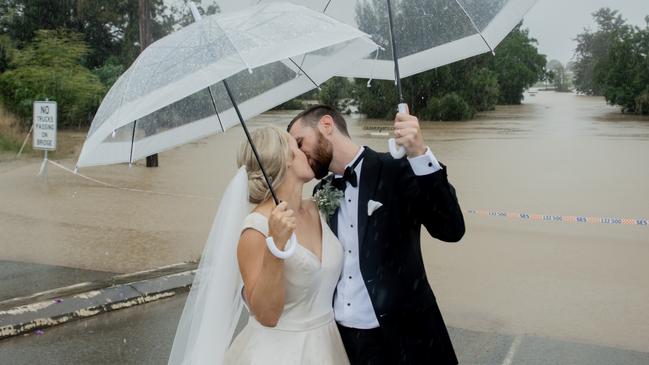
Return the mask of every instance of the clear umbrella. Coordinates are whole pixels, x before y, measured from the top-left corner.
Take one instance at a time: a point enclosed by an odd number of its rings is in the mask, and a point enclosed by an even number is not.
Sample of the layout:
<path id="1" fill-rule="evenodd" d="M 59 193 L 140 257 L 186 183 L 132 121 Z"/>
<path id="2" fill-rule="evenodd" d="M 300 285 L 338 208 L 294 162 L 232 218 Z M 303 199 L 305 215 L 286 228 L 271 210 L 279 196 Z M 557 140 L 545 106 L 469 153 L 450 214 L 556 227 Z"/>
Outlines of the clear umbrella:
<path id="1" fill-rule="evenodd" d="M 159 40 L 148 47 L 113 86 L 104 99 L 93 121 L 76 167 L 120 163 L 129 163 L 155 153 L 219 132 L 308 91 L 330 78 L 348 64 L 374 51 L 377 47 L 366 35 L 357 29 L 341 23 L 321 13 L 299 6 L 283 3 L 271 3 L 248 8 L 241 11 L 207 17 Z"/>
<path id="2" fill-rule="evenodd" d="M 350 64 L 339 72 L 339 76 L 395 80 L 401 101 L 399 110 L 404 112 L 405 108 L 399 79 L 483 53 L 494 52 L 495 48 L 533 6 L 537 0 L 294 0 L 296 2 L 322 12 L 371 35 L 373 40 L 382 47 L 366 57 Z M 270 2 L 274 0 L 222 0 L 219 5 L 226 11 L 254 4 Z M 405 155 L 405 149 L 397 147 L 392 138 L 390 144 L 390 151 L 396 159 Z M 305 55 L 299 62 L 308 62 L 309 55 Z"/>
<path id="3" fill-rule="evenodd" d="M 340 76 L 394 80 L 394 63 L 388 13 L 388 8 L 392 9 L 394 36 L 400 69 L 400 76 L 405 77 L 486 52 L 493 52 L 495 48 L 533 6 L 538 0 L 291 0 L 295 3 L 306 6 L 352 26 L 370 35 L 374 41 L 383 48 L 341 70 Z M 225 12 L 257 4 L 269 3 L 275 0 L 220 0 L 219 5 Z"/>

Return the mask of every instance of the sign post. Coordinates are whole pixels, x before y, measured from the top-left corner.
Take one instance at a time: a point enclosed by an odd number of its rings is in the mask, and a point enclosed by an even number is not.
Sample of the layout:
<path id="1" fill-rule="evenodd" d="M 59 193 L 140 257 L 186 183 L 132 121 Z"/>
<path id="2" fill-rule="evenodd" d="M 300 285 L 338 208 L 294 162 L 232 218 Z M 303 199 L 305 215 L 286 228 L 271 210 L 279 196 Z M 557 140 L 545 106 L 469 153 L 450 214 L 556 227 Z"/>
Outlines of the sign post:
<path id="1" fill-rule="evenodd" d="M 45 101 L 35 101 L 33 105 L 33 135 L 33 146 L 32 148 L 36 150 L 44 150 L 44 159 L 38 175 L 43 175 L 46 179 L 48 158 L 48 151 L 52 151 L 56 150 L 57 134 L 57 102 L 47 100 Z"/>

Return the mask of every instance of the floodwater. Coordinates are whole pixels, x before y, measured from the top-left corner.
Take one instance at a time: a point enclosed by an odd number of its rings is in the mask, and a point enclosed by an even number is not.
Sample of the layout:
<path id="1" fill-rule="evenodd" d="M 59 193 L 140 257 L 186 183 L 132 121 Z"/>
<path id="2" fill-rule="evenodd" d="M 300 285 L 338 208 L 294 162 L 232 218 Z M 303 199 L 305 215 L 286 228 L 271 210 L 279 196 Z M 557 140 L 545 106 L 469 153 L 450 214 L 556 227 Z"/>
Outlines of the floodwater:
<path id="1" fill-rule="evenodd" d="M 529 221 L 466 214 L 467 232 L 460 244 L 444 244 L 422 233 L 427 273 L 449 326 L 510 334 L 528 334 L 647 352 L 649 341 L 649 226 Z M 99 181 L 138 191 L 110 188 L 50 165 L 46 180 L 36 176 L 41 162 L 34 159 L 0 163 L 0 259 L 112 272 L 130 272 L 199 258 L 222 192 L 236 170 L 235 155 L 244 135 L 239 127 L 226 132 L 161 154 L 159 169 L 146 169 L 141 164 L 86 168 L 79 172 Z M 599 98 L 540 91 L 527 97 L 523 106 L 500 107 L 469 122 L 425 123 L 424 136 L 437 158 L 448 166 L 449 178 L 457 189 L 462 209 L 596 217 L 649 218 L 649 118 L 622 115 Z M 384 152 L 387 148 L 385 137 L 372 136 L 376 123 L 350 118 L 351 136 L 358 142 Z M 294 114 L 290 112 L 272 112 L 253 119 L 251 128 L 272 123 L 283 128 Z M 75 160 L 56 161 L 71 168 Z M 310 193 L 313 182 L 303 190 Z"/>

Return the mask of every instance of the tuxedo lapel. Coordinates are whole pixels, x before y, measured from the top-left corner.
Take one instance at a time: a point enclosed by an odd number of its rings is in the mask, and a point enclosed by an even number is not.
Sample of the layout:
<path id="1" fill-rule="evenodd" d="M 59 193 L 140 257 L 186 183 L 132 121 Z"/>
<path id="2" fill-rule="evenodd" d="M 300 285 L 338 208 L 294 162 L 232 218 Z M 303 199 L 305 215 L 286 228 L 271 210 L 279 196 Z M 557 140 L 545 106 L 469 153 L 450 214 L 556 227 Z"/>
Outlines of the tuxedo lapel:
<path id="1" fill-rule="evenodd" d="M 366 235 L 368 218 L 368 208 L 367 208 L 370 197 L 374 196 L 379 183 L 378 178 L 380 173 L 381 165 L 378 154 L 367 147 L 366 148 L 365 156 L 362 163 L 359 185 L 358 218 L 358 234 L 359 250 L 363 245 Z"/>
<path id="2" fill-rule="evenodd" d="M 340 208 L 336 208 L 335 212 L 329 217 L 329 225 L 332 231 L 337 238 L 338 235 L 337 229 L 338 227 L 338 215 Z"/>

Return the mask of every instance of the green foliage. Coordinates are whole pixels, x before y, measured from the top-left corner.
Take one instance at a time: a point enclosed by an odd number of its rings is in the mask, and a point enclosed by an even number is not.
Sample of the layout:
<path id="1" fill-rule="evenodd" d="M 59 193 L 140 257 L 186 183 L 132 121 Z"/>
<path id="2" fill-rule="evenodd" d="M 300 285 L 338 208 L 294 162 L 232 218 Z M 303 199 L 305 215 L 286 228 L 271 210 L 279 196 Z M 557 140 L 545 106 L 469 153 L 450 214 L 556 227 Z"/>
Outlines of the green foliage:
<path id="1" fill-rule="evenodd" d="M 455 93 L 449 93 L 443 97 L 440 101 L 440 116 L 442 120 L 464 120 L 469 119 L 473 116 L 473 112 L 469 105 L 465 102 L 463 98 Z"/>
<path id="2" fill-rule="evenodd" d="M 649 17 L 646 18 L 647 24 L 644 29 L 628 25 L 618 12 L 607 8 L 603 8 L 593 14 L 598 26 L 597 32 L 585 32 L 577 37 L 578 44 L 576 52 L 575 75 L 575 84 L 578 91 L 590 95 L 603 95 L 609 104 L 621 106 L 623 112 L 634 112 L 647 114 L 645 94 L 649 92 Z"/>
<path id="3" fill-rule="evenodd" d="M 545 76 L 545 56 L 539 54 L 534 40 L 519 24 L 497 48 L 495 57 L 488 55 L 470 58 L 408 77 L 402 80 L 403 97 L 408 104 L 412 113 L 434 120 L 450 118 L 463 119 L 477 111 L 494 110 L 496 103 L 517 104 L 521 102 L 524 90 Z M 423 44 L 443 44 L 462 35 L 472 34 L 474 30 L 468 22 L 452 21 L 459 15 L 442 0 L 423 1 L 417 0 L 403 0 L 394 10 L 395 36 L 399 46 L 398 50 L 402 54 L 421 49 Z M 374 80 L 370 88 L 365 87 L 367 80 L 356 80 L 354 94 L 358 100 L 359 111 L 372 118 L 392 118 L 398 103 L 398 96 L 393 82 Z M 392 59 L 390 48 L 387 17 L 381 15 L 387 12 L 386 2 L 373 3 L 359 2 L 356 19 L 360 29 L 373 36 L 374 40 L 386 49 L 377 55 L 377 59 Z M 481 14 L 489 14 L 498 9 L 487 3 L 476 1 L 470 5 Z M 449 107 L 442 116 L 439 106 L 443 99 Z M 436 17 L 445 21 L 430 21 L 432 8 Z M 479 23 L 485 19 L 476 19 Z M 468 111 L 463 106 L 468 104 Z"/>
<path id="4" fill-rule="evenodd" d="M 472 118 L 475 111 L 461 96 L 454 92 L 452 92 L 445 95 L 440 99 L 432 96 L 428 101 L 426 108 L 419 113 L 421 120 L 439 121 L 443 120 L 448 121 L 457 121 L 466 120 Z"/>
<path id="5" fill-rule="evenodd" d="M 347 78 L 339 77 L 334 77 L 322 84 L 317 94 L 319 103 L 333 106 L 340 111 L 345 111 L 349 104 L 349 100 L 354 97 L 354 90 L 353 85 Z"/>
<path id="6" fill-rule="evenodd" d="M 500 87 L 497 76 L 493 71 L 483 67 L 481 68 L 472 69 L 472 72 L 468 75 L 466 85 L 465 87 L 461 89 L 461 95 L 466 102 L 476 111 L 481 111 L 494 110 L 499 99 L 500 91 Z"/>
<path id="7" fill-rule="evenodd" d="M 431 70 L 403 79 L 402 84 L 404 92 L 404 98 L 409 105 L 411 112 L 416 114 L 425 120 L 459 120 L 466 119 L 466 115 L 472 116 L 476 111 L 494 110 L 500 91 L 496 74 L 484 66 L 486 58 L 476 58 L 458 62 Z M 357 80 L 355 84 L 355 94 L 358 100 L 359 110 L 372 118 L 393 118 L 398 100 L 394 82 L 390 81 L 375 80 L 371 82 L 371 88 L 366 87 L 367 80 Z M 453 113 L 439 114 L 435 104 L 450 93 L 455 93 L 469 108 L 468 114 L 461 113 L 463 118 L 457 118 Z M 452 96 L 449 100 L 456 100 Z"/>
<path id="8" fill-rule="evenodd" d="M 499 103 L 504 104 L 520 104 L 523 98 L 523 91 L 535 84 L 538 80 L 542 79 L 545 71 L 546 59 L 544 55 L 539 54 L 535 45 L 537 41 L 529 36 L 529 31 L 526 29 L 521 29 L 520 24 L 506 37 L 496 49 L 496 55 L 491 60 L 490 69 L 494 71 L 497 76 L 500 87 Z"/>
<path id="9" fill-rule="evenodd" d="M 443 120 L 441 113 L 441 106 L 440 99 L 436 97 L 430 97 L 425 108 L 419 113 L 419 117 L 423 120 L 430 121 L 439 121 Z"/>
<path id="10" fill-rule="evenodd" d="M 83 40 L 90 46 L 90 51 L 84 58 L 83 65 L 91 69 L 102 67 L 111 56 L 117 56 L 121 65 L 130 65 L 140 52 L 139 37 L 139 0 L 67 0 L 0 0 L 0 33 L 6 33 L 20 49 L 33 40 L 37 30 L 50 30 L 65 28 L 83 34 Z M 188 24 L 191 20 L 189 9 L 185 4 L 188 0 L 181 2 L 172 2 L 161 0 L 148 0 L 150 15 L 151 37 L 155 40 L 173 31 L 175 27 Z M 213 4 L 204 9 L 197 4 L 204 14 L 209 15 L 219 11 L 218 5 Z"/>
<path id="11" fill-rule="evenodd" d="M 576 90 L 587 95 L 603 95 L 602 85 L 598 84 L 596 80 L 596 70 L 599 64 L 608 57 L 609 51 L 612 44 L 630 32 L 630 28 L 620 14 L 616 11 L 606 8 L 602 8 L 592 14 L 599 29 L 595 32 L 586 31 L 578 35 L 576 39 L 577 45 L 575 52 L 575 78 L 574 82 Z"/>
<path id="12" fill-rule="evenodd" d="M 35 42 L 31 43 L 22 51 L 18 52 L 12 65 L 13 69 L 7 71 L 0 76 L 0 94 L 8 109 L 14 112 L 26 120 L 30 120 L 33 101 L 48 99 L 58 102 L 59 120 L 59 126 L 63 128 L 88 124 L 90 120 L 90 114 L 94 112 L 105 92 L 105 88 L 101 83 L 98 77 L 94 75 L 87 69 L 79 64 L 81 58 L 87 54 L 88 48 L 79 34 L 63 30 L 49 31 L 42 30 L 36 32 Z"/>
<path id="13" fill-rule="evenodd" d="M 355 79 L 354 83 L 355 93 L 357 96 L 358 107 L 360 112 L 365 114 L 371 118 L 379 118 L 390 119 L 394 118 L 398 102 L 398 96 L 394 86 L 394 82 L 382 80 L 373 80 L 368 88 L 367 79 Z"/>
<path id="14" fill-rule="evenodd" d="M 15 49 L 11 40 L 8 36 L 0 34 L 0 74 L 6 70 L 9 66 L 15 52 Z"/>
<path id="15" fill-rule="evenodd" d="M 80 64 L 84 56 L 88 54 L 89 48 L 83 40 L 81 34 L 62 29 L 55 30 L 43 30 L 37 31 L 34 41 L 16 55 L 13 63 L 15 67 L 22 67 L 39 66 L 61 68 L 69 68 Z"/>
<path id="16" fill-rule="evenodd" d="M 105 64 L 100 67 L 93 70 L 93 74 L 97 76 L 101 80 L 102 84 L 109 88 L 113 85 L 125 70 L 125 67 L 119 63 L 119 59 L 116 57 L 109 57 Z"/>

